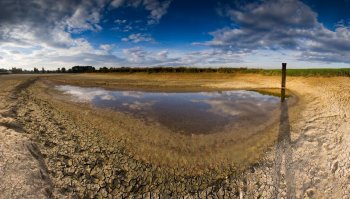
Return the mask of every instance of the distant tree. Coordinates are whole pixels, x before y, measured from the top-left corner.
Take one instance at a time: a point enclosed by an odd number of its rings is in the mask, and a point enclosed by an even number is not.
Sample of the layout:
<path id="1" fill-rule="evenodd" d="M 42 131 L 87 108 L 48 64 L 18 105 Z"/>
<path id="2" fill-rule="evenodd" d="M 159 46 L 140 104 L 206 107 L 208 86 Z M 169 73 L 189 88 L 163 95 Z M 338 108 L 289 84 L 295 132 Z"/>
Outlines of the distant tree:
<path id="1" fill-rule="evenodd" d="M 39 72 L 38 68 L 34 67 L 34 73 L 39 73 Z"/>
<path id="2" fill-rule="evenodd" d="M 17 74 L 19 73 L 23 73 L 23 70 L 20 68 L 13 67 L 11 70 L 12 73 Z"/>
<path id="3" fill-rule="evenodd" d="M 56 72 L 59 73 L 61 72 L 61 69 L 59 68 L 57 68 Z"/>
<path id="4" fill-rule="evenodd" d="M 104 72 L 105 73 L 109 71 L 110 70 L 106 67 L 102 67 L 99 69 L 100 72 Z"/>
<path id="5" fill-rule="evenodd" d="M 4 74 L 8 73 L 8 70 L 0 68 L 0 74 Z"/>
<path id="6" fill-rule="evenodd" d="M 62 66 L 61 72 L 64 73 L 66 72 L 66 69 L 63 67 Z"/>
<path id="7" fill-rule="evenodd" d="M 106 67 L 102 67 L 97 70 L 95 70 L 95 68 L 91 66 L 75 66 L 68 70 L 69 73 L 73 72 L 73 73 L 96 72 L 107 73 L 111 72 L 120 73 L 140 73 L 138 72 L 145 73 L 237 73 L 237 72 L 241 73 L 252 72 L 259 73 L 263 70 L 259 69 L 250 69 L 247 71 L 248 69 L 243 67 L 239 68 L 224 67 L 214 68 L 207 68 L 185 67 L 132 67 L 134 68 L 128 67 L 112 67 L 108 68 Z M 66 71 L 63 67 L 60 72 L 64 72 Z"/>
<path id="8" fill-rule="evenodd" d="M 44 73 L 46 72 L 44 67 L 43 66 L 41 72 Z"/>
<path id="9" fill-rule="evenodd" d="M 72 67 L 72 72 L 75 73 L 79 73 L 90 72 L 94 72 L 95 70 L 95 68 L 91 66 L 76 66 Z"/>

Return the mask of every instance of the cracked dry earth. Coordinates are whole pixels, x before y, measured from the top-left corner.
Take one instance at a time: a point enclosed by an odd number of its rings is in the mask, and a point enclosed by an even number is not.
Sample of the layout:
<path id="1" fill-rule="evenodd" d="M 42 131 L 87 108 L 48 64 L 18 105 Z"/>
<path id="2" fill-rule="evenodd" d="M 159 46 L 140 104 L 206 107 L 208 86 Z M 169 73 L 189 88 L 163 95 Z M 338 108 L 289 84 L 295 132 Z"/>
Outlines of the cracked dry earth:
<path id="1" fill-rule="evenodd" d="M 23 132 L 15 117 L 15 111 L 13 108 L 16 99 L 13 93 L 14 89 L 21 84 L 21 80 L 8 79 L 0 77 L 0 148 L 0 198 L 49 198 L 51 194 L 51 185 L 46 168 L 40 155 L 40 152 L 37 147 Z"/>
<path id="2" fill-rule="evenodd" d="M 234 171 L 222 173 L 215 171 L 194 175 L 185 175 L 186 171 L 177 172 L 144 162 L 130 155 L 122 143 L 110 145 L 103 141 L 100 130 L 91 126 L 87 123 L 79 124 L 73 122 L 84 118 L 73 118 L 73 112 L 60 110 L 51 103 L 49 98 L 43 97 L 36 88 L 38 82 L 44 83 L 40 80 L 34 81 L 31 76 L 11 77 L 0 77 L 1 86 L 0 103 L 0 157 L 0 198 L 165 198 L 336 198 L 350 199 L 350 118 L 350 79 L 345 77 L 322 78 L 318 77 L 289 77 L 287 87 L 298 96 L 298 104 L 291 109 L 286 103 L 281 103 L 279 124 L 276 134 L 276 142 L 260 161 L 238 174 Z M 242 76 L 218 82 L 207 82 L 201 86 L 213 88 L 266 88 L 279 86 L 279 77 L 251 75 Z"/>

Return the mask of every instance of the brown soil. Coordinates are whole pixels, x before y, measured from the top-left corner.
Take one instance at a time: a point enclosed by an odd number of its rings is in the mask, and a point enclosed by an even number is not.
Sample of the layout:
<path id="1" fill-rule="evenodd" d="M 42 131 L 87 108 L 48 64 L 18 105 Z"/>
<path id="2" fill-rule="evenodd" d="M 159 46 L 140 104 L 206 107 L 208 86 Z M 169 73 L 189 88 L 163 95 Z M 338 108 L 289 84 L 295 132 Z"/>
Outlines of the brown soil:
<path id="1" fill-rule="evenodd" d="M 253 198 L 349 198 L 350 182 L 349 135 L 350 97 L 349 78 L 341 77 L 324 78 L 320 77 L 288 77 L 287 86 L 291 92 L 298 96 L 298 103 L 292 107 L 282 104 L 279 113 L 279 123 L 269 127 L 265 133 L 240 145 L 231 143 L 229 136 L 183 138 L 168 136 L 159 127 L 145 126 L 141 122 L 123 115 L 95 109 L 83 104 L 68 103 L 57 96 L 48 85 L 56 83 L 123 89 L 174 90 L 186 90 L 268 89 L 279 88 L 280 78 L 272 76 L 250 75 L 231 76 L 224 74 L 188 74 L 184 75 L 172 74 L 96 75 L 86 74 L 42 77 L 34 83 L 27 80 L 28 76 L 19 78 L 11 76 L 0 77 L 2 82 L 7 82 L 0 97 L 4 103 L 0 109 L 4 113 L 13 110 L 12 117 L 2 117 L 1 128 L 22 130 L 18 123 L 23 124 L 23 134 L 16 133 L 37 144 L 42 154 L 44 162 L 34 158 L 32 163 L 38 168 L 48 168 L 48 172 L 53 184 L 53 196 L 58 198 L 67 197 L 95 197 L 99 196 L 114 197 L 124 197 L 128 196 L 172 198 L 186 196 L 191 198 L 206 197 Z M 15 187 L 10 180 L 4 180 L 7 187 L 24 192 L 26 189 Z M 30 190 L 44 190 L 48 183 L 34 183 L 38 188 Z M 8 148 L 7 154 L 19 154 L 15 149 Z M 9 139 L 3 143 L 12 146 L 16 145 Z M 246 164 L 236 164 L 237 157 Z M 203 145 L 211 142 L 211 147 L 203 148 Z M 242 145 L 246 149 L 243 154 L 236 151 L 242 151 Z M 10 165 L 13 172 L 19 169 Z M 0 174 L 5 166 L 0 164 Z M 47 182 L 44 177 L 40 182 Z M 25 165 L 30 163 L 23 161 Z"/>
<path id="2" fill-rule="evenodd" d="M 23 130 L 16 117 L 17 111 L 16 107 L 17 103 L 17 97 L 16 92 L 25 88 L 23 81 L 27 81 L 30 77 L 22 76 L 0 76 L 0 141 L 0 176 L 1 180 L 0 185 L 0 198 L 50 198 L 52 195 L 52 184 L 48 175 L 47 169 L 36 143 L 32 142 L 23 132 Z"/>

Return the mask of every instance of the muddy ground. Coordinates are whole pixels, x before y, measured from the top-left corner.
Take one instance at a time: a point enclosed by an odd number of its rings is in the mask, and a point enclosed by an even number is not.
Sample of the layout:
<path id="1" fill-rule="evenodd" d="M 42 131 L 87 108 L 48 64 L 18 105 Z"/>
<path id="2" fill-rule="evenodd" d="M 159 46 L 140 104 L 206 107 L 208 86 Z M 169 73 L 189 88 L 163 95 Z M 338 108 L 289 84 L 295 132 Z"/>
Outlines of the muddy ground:
<path id="1" fill-rule="evenodd" d="M 0 135 L 3 139 L 0 146 L 0 156 L 4 161 L 0 162 L 0 173 L 2 181 L 0 185 L 0 198 L 104 198 L 125 198 L 129 197 L 144 198 L 267 198 L 350 198 L 350 149 L 349 145 L 350 137 L 350 95 L 349 78 L 341 77 L 298 77 L 288 78 L 287 86 L 298 98 L 298 103 L 292 107 L 285 103 L 281 105 L 278 124 L 269 127 L 269 133 L 249 144 L 263 143 L 264 148 L 248 150 L 246 154 L 234 154 L 235 149 L 228 144 L 221 150 L 215 148 L 215 153 L 205 156 L 199 153 L 194 156 L 201 165 L 185 164 L 190 157 L 177 155 L 179 151 L 159 144 L 163 139 L 156 128 L 145 130 L 147 136 L 128 133 L 138 131 L 138 121 L 131 118 L 124 123 L 115 119 L 126 117 L 106 112 L 100 112 L 82 104 L 74 104 L 61 99 L 52 89 L 53 84 L 69 84 L 85 86 L 100 86 L 110 89 L 115 88 L 160 90 L 158 89 L 181 90 L 185 88 L 189 90 L 204 89 L 208 90 L 274 88 L 279 86 L 280 78 L 272 76 L 208 74 L 200 75 L 182 75 L 172 74 L 156 75 L 140 74 L 136 75 L 76 75 L 54 76 L 0 76 L 1 88 L 0 101 Z M 243 165 L 231 164 L 231 161 L 224 162 L 224 156 L 242 156 Z M 166 153 L 160 153 L 157 159 L 153 153 L 161 149 L 171 155 L 165 158 Z M 169 145 L 176 144 L 175 138 L 165 136 Z M 177 165 L 170 160 L 184 157 L 183 163 Z M 230 143 L 227 136 L 219 136 L 221 143 Z M 200 138 L 193 138 L 205 143 L 212 139 Z M 195 146 L 187 150 L 196 150 Z M 251 155 L 258 150 L 257 155 Z"/>

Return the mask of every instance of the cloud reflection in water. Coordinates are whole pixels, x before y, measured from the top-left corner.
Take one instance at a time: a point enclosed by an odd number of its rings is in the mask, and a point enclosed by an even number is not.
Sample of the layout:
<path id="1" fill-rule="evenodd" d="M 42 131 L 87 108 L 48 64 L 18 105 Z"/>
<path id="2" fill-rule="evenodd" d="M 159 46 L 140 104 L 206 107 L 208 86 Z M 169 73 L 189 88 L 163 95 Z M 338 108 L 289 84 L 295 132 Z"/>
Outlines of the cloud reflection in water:
<path id="1" fill-rule="evenodd" d="M 72 96 L 72 100 L 90 103 L 96 107 L 107 108 L 127 113 L 150 122 L 156 122 L 161 124 L 176 132 L 195 134 L 204 134 L 217 132 L 226 128 L 236 126 L 246 128 L 250 125 L 258 125 L 267 122 L 273 111 L 278 108 L 279 98 L 272 96 L 264 95 L 257 92 L 240 90 L 241 91 L 200 92 L 173 93 L 169 92 L 153 92 L 131 91 L 112 91 L 99 88 L 88 88 L 63 85 L 65 86 L 57 86 L 57 89 Z"/>

